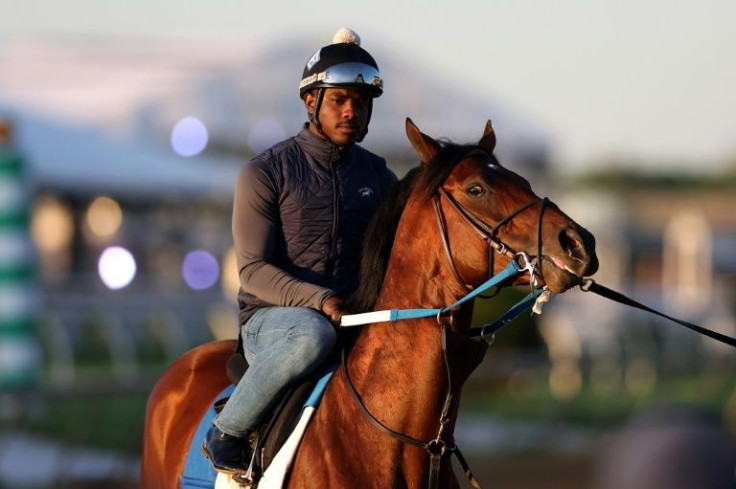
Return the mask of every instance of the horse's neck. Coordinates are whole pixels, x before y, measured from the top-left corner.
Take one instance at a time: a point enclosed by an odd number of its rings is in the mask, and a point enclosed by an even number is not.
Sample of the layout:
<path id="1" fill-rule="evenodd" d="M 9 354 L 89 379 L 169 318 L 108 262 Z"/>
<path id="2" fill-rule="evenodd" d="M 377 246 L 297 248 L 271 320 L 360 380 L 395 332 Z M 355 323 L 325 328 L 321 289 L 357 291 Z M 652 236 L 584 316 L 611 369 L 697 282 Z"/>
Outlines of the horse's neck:
<path id="1" fill-rule="evenodd" d="M 442 244 L 442 235 L 433 207 L 416 199 L 408 201 L 395 235 L 393 247 L 380 293 L 375 306 L 377 310 L 393 308 L 442 307 L 452 303 L 466 292 L 462 284 L 457 282 Z"/>
<path id="2" fill-rule="evenodd" d="M 453 374 L 460 381 L 449 383 L 444 356 L 442 330 L 434 318 L 367 325 L 356 340 L 347 358 L 347 371 L 366 409 L 380 422 L 389 428 L 426 443 L 436 438 L 440 428 L 440 417 L 451 386 L 454 394 L 443 435 L 443 441 L 451 442 L 457 413 L 458 391 L 464 377 Z M 356 402 L 351 399 L 344 377 L 341 382 L 333 382 L 321 404 L 316 424 L 300 450 L 306 460 L 325 460 L 324 444 L 337 444 L 345 450 L 327 450 L 330 460 L 352 467 L 359 466 L 354 472 L 363 477 L 371 477 L 372 487 L 421 486 L 426 483 L 429 472 L 429 458 L 426 452 L 381 432 L 366 421 L 359 421 L 361 414 Z M 395 237 L 392 254 L 375 309 L 400 308 L 439 307 L 452 303 L 462 291 L 462 284 L 457 284 L 448 266 L 431 206 L 410 205 L 405 210 Z M 295 487 L 318 487 L 319 477 L 313 476 L 314 465 L 303 465 L 309 469 L 301 470 L 298 459 L 293 482 Z M 457 335 L 448 335 L 447 350 L 450 364 L 469 356 Z M 345 487 L 349 479 L 326 469 L 323 478 L 329 478 L 334 487 Z M 445 481 L 451 478 L 449 462 L 445 457 L 441 474 Z M 371 451 L 369 457 L 350 455 L 353 447 Z M 335 377 L 340 380 L 344 374 L 338 369 Z"/>
<path id="3" fill-rule="evenodd" d="M 443 333 L 435 318 L 368 326 L 357 340 L 349 359 L 351 374 L 356 386 L 365 398 L 369 409 L 394 429 L 428 440 L 437 435 L 439 417 L 449 389 L 443 346 Z M 408 206 L 397 231 L 391 257 L 376 305 L 377 310 L 394 308 L 441 307 L 455 301 L 460 289 L 447 265 L 434 216 L 431 210 L 412 209 Z M 439 236 L 435 240 L 425 238 L 432 234 Z"/>

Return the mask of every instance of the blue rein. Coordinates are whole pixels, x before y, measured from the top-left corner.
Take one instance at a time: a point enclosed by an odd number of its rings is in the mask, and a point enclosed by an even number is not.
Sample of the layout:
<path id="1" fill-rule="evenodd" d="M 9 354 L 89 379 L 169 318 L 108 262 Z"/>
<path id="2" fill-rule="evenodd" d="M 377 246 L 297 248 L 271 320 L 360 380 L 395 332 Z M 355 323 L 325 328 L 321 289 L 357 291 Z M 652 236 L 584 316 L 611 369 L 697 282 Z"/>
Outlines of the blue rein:
<path id="1" fill-rule="evenodd" d="M 528 271 L 533 278 L 533 269 L 528 260 L 525 268 L 518 264 L 515 260 L 511 260 L 506 268 L 480 285 L 457 301 L 445 307 L 441 308 L 395 309 L 343 316 L 341 326 L 348 327 L 363 325 L 378 322 L 392 322 L 404 320 L 432 317 L 437 317 L 473 299 L 484 292 L 512 277 Z M 531 307 L 543 290 L 542 288 L 533 288 L 532 292 L 514 305 L 502 316 L 493 322 L 472 330 L 475 336 L 484 337 L 497 331 Z"/>

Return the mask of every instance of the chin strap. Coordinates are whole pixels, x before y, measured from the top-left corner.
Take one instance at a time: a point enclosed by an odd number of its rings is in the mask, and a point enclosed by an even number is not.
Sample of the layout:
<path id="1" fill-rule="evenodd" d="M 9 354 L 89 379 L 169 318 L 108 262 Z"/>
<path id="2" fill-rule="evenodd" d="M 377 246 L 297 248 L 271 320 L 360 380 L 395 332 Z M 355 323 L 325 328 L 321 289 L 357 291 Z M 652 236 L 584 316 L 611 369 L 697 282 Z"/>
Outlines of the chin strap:
<path id="1" fill-rule="evenodd" d="M 323 131 L 318 117 L 319 111 L 321 107 L 324 95 L 324 88 L 316 88 L 316 94 L 315 105 L 314 110 L 308 113 L 310 123 L 313 124 L 320 134 L 329 140 L 327 136 Z"/>
<path id="2" fill-rule="evenodd" d="M 356 142 L 360 142 L 364 139 L 368 132 L 368 129 L 372 114 L 373 102 L 373 97 L 369 97 L 368 106 L 367 108 L 368 112 L 366 122 L 363 131 L 359 137 L 356 141 Z"/>

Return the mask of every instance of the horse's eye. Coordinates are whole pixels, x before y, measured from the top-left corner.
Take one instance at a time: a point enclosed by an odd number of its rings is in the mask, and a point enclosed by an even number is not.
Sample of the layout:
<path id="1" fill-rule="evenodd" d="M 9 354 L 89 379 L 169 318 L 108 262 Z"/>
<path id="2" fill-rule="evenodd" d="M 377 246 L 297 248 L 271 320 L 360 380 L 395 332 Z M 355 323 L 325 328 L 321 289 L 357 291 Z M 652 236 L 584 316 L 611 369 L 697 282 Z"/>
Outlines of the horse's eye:
<path id="1" fill-rule="evenodd" d="M 485 189 L 480 185 L 475 184 L 469 187 L 466 192 L 471 197 L 477 198 L 485 194 Z"/>

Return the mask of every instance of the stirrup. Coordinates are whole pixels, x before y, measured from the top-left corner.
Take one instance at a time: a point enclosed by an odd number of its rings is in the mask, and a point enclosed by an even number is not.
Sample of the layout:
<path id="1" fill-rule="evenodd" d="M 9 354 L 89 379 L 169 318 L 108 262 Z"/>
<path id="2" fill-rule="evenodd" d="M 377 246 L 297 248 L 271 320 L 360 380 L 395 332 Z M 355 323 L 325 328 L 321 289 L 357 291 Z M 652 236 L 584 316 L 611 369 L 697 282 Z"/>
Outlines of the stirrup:
<path id="1" fill-rule="evenodd" d="M 257 486 L 260 479 L 260 474 L 256 475 L 256 455 L 258 451 L 259 436 L 257 432 L 253 432 L 253 434 L 246 438 L 246 442 L 251 446 L 252 452 L 250 461 L 247 470 L 243 472 L 239 471 L 234 473 L 223 473 L 231 477 L 231 479 L 243 489 L 255 489 Z"/>

